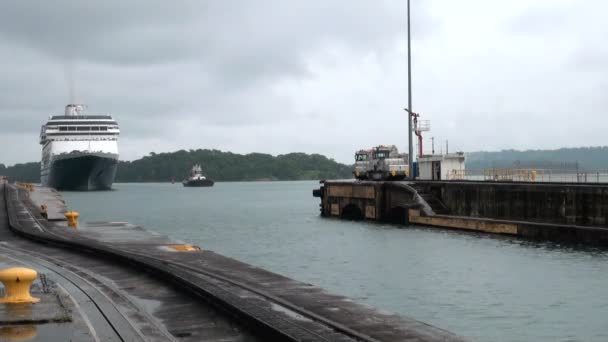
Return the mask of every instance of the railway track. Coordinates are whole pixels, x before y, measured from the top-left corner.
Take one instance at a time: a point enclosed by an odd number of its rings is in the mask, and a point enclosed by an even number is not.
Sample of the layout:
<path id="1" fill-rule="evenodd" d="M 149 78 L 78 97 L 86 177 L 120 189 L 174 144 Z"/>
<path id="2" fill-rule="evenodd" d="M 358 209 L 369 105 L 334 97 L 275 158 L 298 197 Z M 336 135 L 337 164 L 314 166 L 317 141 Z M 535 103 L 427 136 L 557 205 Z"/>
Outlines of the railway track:
<path id="1" fill-rule="evenodd" d="M 150 253 L 131 251 L 113 247 L 88 239 L 59 233 L 47 226 L 46 222 L 35 217 L 32 213 L 35 209 L 31 203 L 27 203 L 23 190 L 9 185 L 4 187 L 4 193 L 11 230 L 16 234 L 35 241 L 105 257 L 147 271 L 184 289 L 209 304 L 241 321 L 265 337 L 287 341 L 349 341 L 378 342 L 378 340 L 349 328 L 337 322 L 328 319 L 266 292 L 248 285 L 242 282 L 219 275 L 208 269 L 197 268 L 160 258 Z M 284 315 L 285 311 L 292 315 Z"/>
<path id="2" fill-rule="evenodd" d="M 111 300 L 92 284 L 92 278 L 81 272 L 75 267 L 64 263 L 48 254 L 39 253 L 38 243 L 21 239 L 20 244 L 10 243 L 10 248 L 8 243 L 17 239 L 11 232 L 10 219 L 5 198 L 3 194 L 0 198 L 0 241 L 4 242 L 0 247 L 0 255 L 19 263 L 26 263 L 40 270 L 45 274 L 61 280 L 61 286 L 69 291 L 71 297 L 77 305 L 77 310 L 88 318 L 86 322 L 94 333 L 90 339 L 94 341 L 141 341 L 150 340 L 140 334 L 116 308 Z M 167 336 L 167 340 L 171 341 L 170 336 Z"/>
<path id="3" fill-rule="evenodd" d="M 202 304 L 220 311 L 261 340 L 286 341 L 326 341 L 349 342 L 353 341 L 370 342 L 405 340 L 410 341 L 462 341 L 464 340 L 446 331 L 418 321 L 387 315 L 346 302 L 344 297 L 318 294 L 321 289 L 311 287 L 310 295 L 299 295 L 301 283 L 267 272 L 255 271 L 249 272 L 248 265 L 220 256 L 207 263 L 208 253 L 173 253 L 164 251 L 158 242 L 140 243 L 107 243 L 78 234 L 38 217 L 37 208 L 29 199 L 26 190 L 6 185 L 3 192 L 11 229 L 16 235 L 62 249 L 84 253 L 122 267 L 145 271 L 156 279 L 171 283 L 182 291 L 186 292 Z M 261 286 L 256 282 L 269 276 L 272 281 L 285 282 L 277 288 Z M 341 313 L 332 315 L 325 305 L 320 306 L 314 303 L 324 303 L 328 300 L 334 304 L 328 304 Z M 287 286 L 291 294 L 286 296 L 281 286 Z M 227 272 L 220 267 L 227 267 L 231 270 Z"/>

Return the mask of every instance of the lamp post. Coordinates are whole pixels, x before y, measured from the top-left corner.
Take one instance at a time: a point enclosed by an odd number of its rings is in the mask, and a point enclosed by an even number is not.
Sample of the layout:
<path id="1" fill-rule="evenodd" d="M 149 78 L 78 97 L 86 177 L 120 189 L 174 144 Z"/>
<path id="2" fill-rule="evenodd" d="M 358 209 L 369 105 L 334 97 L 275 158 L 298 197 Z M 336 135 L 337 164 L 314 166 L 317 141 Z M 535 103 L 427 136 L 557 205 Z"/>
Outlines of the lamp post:
<path id="1" fill-rule="evenodd" d="M 409 143 L 408 164 L 408 178 L 412 180 L 414 179 L 413 166 L 413 139 L 412 132 L 413 134 L 412 123 L 412 115 L 413 111 L 412 104 L 412 92 L 411 69 L 411 44 L 410 21 L 410 0 L 407 0 L 407 30 L 408 72 L 408 138 Z"/>

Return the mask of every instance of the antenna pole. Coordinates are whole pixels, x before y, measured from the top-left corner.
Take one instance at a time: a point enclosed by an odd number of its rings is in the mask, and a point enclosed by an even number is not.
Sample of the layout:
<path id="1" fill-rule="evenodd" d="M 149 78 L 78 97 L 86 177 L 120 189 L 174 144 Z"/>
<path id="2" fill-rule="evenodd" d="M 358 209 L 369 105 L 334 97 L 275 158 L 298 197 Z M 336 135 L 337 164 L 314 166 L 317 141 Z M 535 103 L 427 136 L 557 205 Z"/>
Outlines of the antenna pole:
<path id="1" fill-rule="evenodd" d="M 414 180 L 413 163 L 413 152 L 412 119 L 413 110 L 412 103 L 412 91 L 411 68 L 411 45 L 410 4 L 410 0 L 407 0 L 407 30 L 408 72 L 408 137 L 409 145 L 408 162 L 409 166 L 408 175 L 410 179 Z"/>

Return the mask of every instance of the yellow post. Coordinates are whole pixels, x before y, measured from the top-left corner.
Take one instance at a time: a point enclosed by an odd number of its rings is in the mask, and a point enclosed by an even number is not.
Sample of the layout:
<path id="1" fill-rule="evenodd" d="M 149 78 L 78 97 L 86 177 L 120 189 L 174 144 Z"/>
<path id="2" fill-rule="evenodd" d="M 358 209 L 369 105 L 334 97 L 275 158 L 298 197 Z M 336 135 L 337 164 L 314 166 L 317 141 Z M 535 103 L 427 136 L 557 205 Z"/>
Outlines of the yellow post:
<path id="1" fill-rule="evenodd" d="M 79 213 L 74 211 L 69 211 L 64 214 L 67 220 L 68 226 L 73 228 L 77 228 L 78 224 Z"/>
<path id="2" fill-rule="evenodd" d="M 37 278 L 37 274 L 36 270 L 20 267 L 10 268 L 0 271 L 0 282 L 2 282 L 5 288 L 6 293 L 5 297 L 0 298 L 0 303 L 36 303 L 41 299 L 32 297 L 29 291 L 32 283 Z"/>
<path id="3" fill-rule="evenodd" d="M 195 245 L 189 244 L 175 244 L 173 245 L 169 245 L 168 247 L 174 250 L 179 252 L 183 252 L 200 251 L 201 249 L 200 247 Z"/>

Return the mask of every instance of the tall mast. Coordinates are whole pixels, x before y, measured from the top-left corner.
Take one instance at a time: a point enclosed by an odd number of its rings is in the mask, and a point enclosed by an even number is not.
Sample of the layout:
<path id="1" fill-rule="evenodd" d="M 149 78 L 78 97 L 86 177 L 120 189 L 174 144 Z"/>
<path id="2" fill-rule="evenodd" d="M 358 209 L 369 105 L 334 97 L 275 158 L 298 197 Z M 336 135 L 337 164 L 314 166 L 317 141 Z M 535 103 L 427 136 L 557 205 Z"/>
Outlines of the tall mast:
<path id="1" fill-rule="evenodd" d="M 408 63 L 408 139 L 409 143 L 408 164 L 408 177 L 413 180 L 414 179 L 413 166 L 413 147 L 412 124 L 412 115 L 413 111 L 412 104 L 412 91 L 411 68 L 411 42 L 410 7 L 410 0 L 407 0 L 407 29 Z"/>

